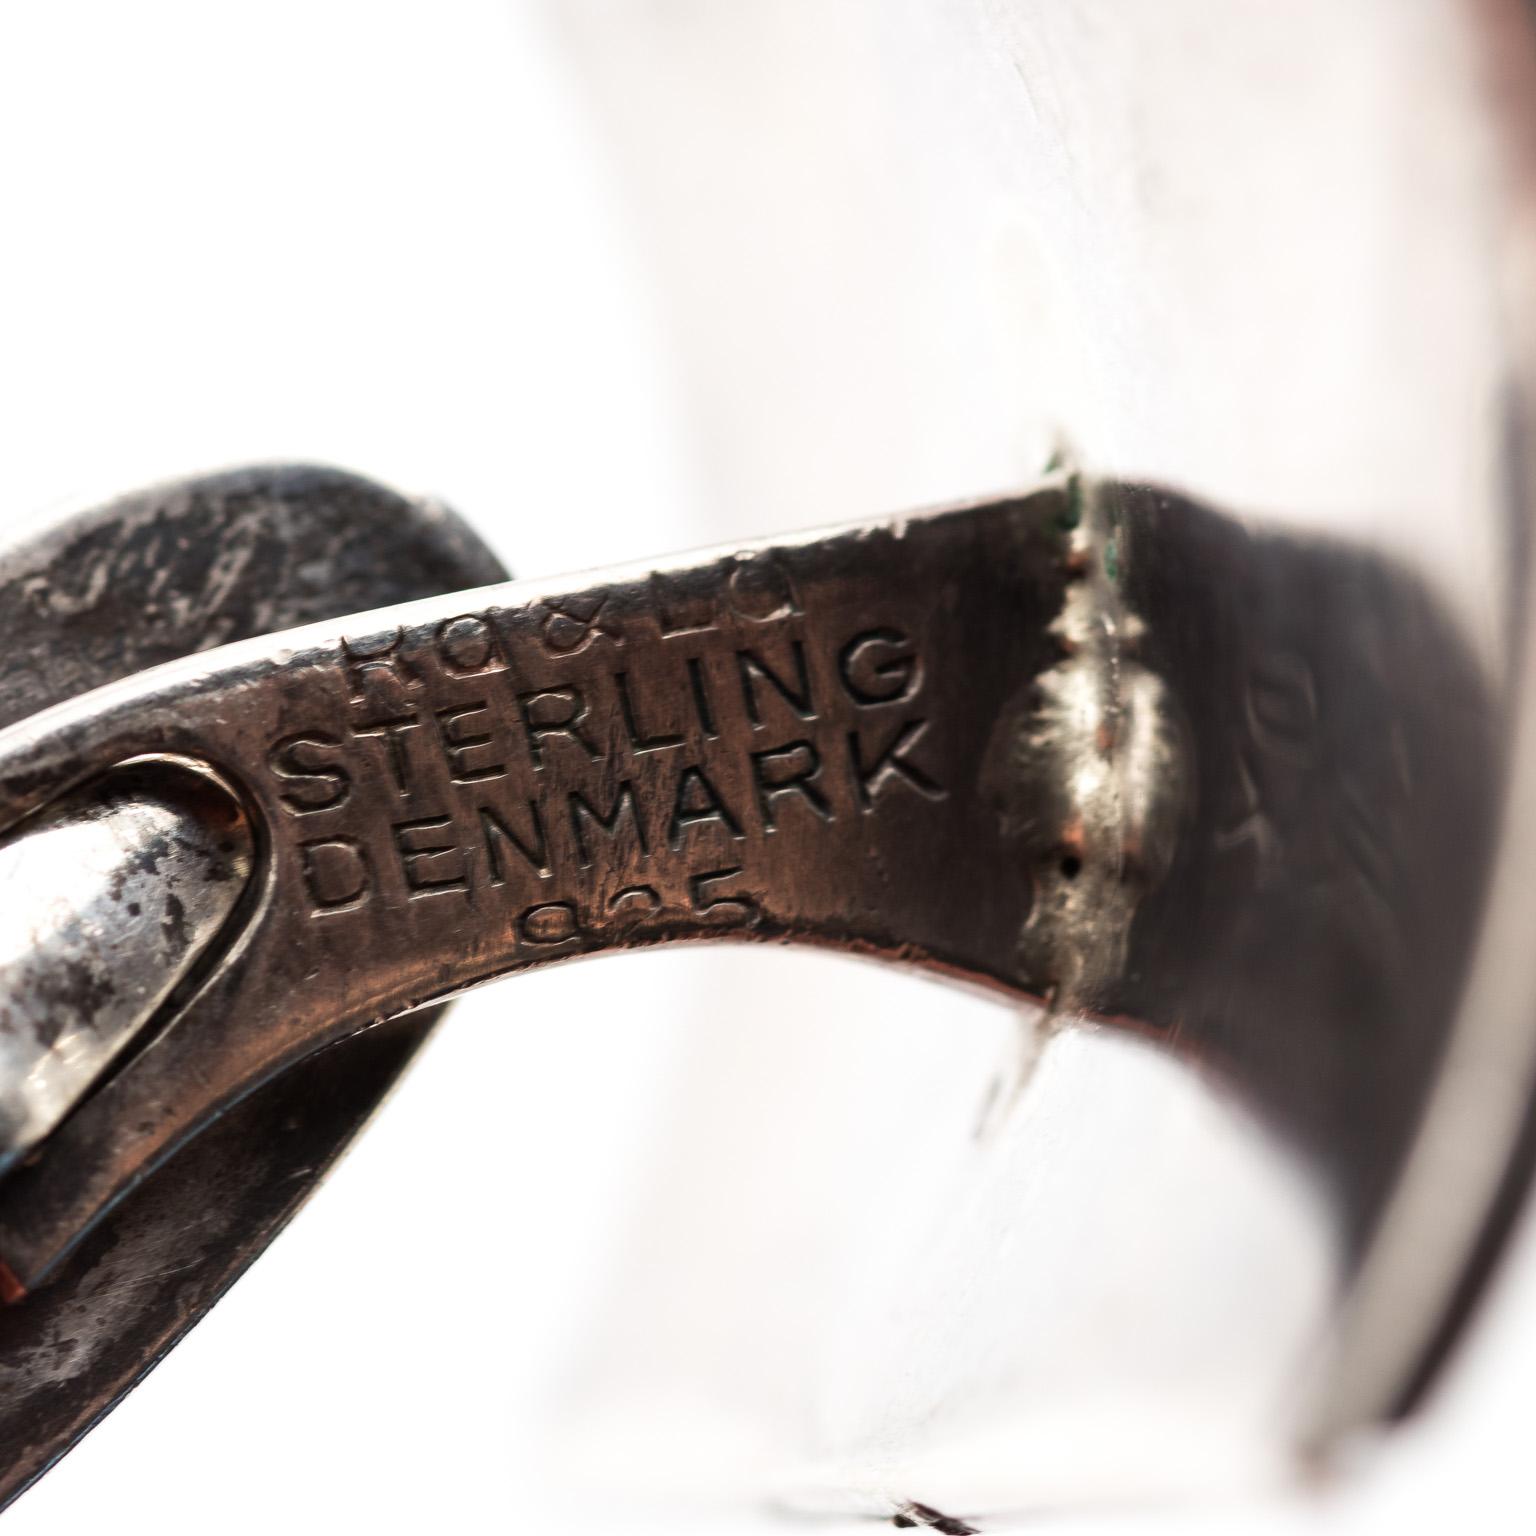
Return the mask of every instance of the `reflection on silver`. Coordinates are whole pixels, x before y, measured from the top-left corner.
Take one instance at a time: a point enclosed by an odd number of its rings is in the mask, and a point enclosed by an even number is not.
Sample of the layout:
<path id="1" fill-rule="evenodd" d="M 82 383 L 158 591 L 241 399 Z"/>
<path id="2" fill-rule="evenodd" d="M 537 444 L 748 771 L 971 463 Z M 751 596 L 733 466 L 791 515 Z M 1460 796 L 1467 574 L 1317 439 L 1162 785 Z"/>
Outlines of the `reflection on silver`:
<path id="1" fill-rule="evenodd" d="M 0 1170 L 10 1169 L 53 1131 L 195 966 L 239 902 L 252 868 L 251 830 L 233 800 L 206 776 L 157 764 L 154 773 L 124 771 L 53 806 L 0 842 Z"/>

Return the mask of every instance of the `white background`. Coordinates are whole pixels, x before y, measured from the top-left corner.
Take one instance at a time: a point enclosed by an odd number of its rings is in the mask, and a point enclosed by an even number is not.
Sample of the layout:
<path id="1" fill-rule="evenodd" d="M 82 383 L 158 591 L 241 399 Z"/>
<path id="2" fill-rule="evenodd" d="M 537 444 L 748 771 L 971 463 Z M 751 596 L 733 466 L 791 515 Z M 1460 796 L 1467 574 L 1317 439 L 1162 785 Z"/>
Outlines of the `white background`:
<path id="1" fill-rule="evenodd" d="M 498 4 L 272 3 L 259 7 L 102 2 L 0 7 L 0 517 L 166 476 L 261 458 L 325 459 L 452 502 L 526 575 L 986 492 L 1028 479 L 1060 424 L 1015 352 L 1052 323 L 1029 284 L 1001 349 L 973 295 L 968 220 L 993 219 L 1000 190 L 989 174 L 948 164 L 915 133 L 896 172 L 888 82 L 899 75 L 868 3 L 833 7 L 820 52 L 806 52 L 812 7 L 761 0 L 731 53 L 706 48 L 729 7 L 584 3 L 533 11 Z M 362 1143 L 284 1238 L 141 1390 L 7 1517 L 9 1531 L 529 1530 L 771 1530 L 783 1433 L 828 1354 L 821 1316 L 858 1273 L 843 1237 L 849 1207 L 934 1200 L 916 1089 L 949 1072 L 956 1117 L 1014 1047 L 1015 1022 L 999 1009 L 905 980 L 820 959 L 672 954 L 538 973 L 467 1000 Z M 1536 1402 L 1536 1245 L 1523 1240 L 1470 1347 L 1426 1416 L 1332 1491 L 1241 1497 L 1213 1464 L 1211 1503 L 1075 1517 L 1070 1531 L 1519 1531 L 1536 1516 L 1526 1431 Z M 1363 518 L 1391 495 L 1453 497 L 1479 471 L 1421 458 L 1389 489 L 1357 477 L 1371 454 L 1340 436 L 1298 469 L 1285 420 L 1250 429 L 1244 458 L 1226 429 L 1131 448 L 1198 458 L 1210 488 L 1252 497 L 1258 487 L 1321 518 L 1341 505 Z M 673 149 L 711 137 L 700 101 L 761 127 L 716 220 L 665 179 Z M 1382 7 L 1358 6 L 1315 91 L 1376 89 Z M 1175 1423 L 1190 1466 L 1223 1456 L 1219 1397 L 1209 1419 Z M 827 270 L 796 312 L 761 276 Z M 1049 261 L 1016 229 L 1000 248 L 1050 289 Z M 888 1099 L 850 1134 L 844 1109 L 874 1073 Z M 1298 13 L 1247 5 L 1258 54 Z M 1477 395 L 1476 364 L 1438 335 L 1444 371 Z M 1231 367 L 1219 308 L 1202 363 L 1217 380 Z M 1433 90 L 1402 113 L 1438 146 Z M 1335 362 L 1372 352 L 1370 327 L 1334 338 Z M 1343 363 L 1319 374 L 1345 398 L 1363 383 Z M 1404 7 L 1419 33 L 1438 24 L 1428 4 Z M 1082 400 L 1071 425 L 1092 435 L 1097 403 Z M 832 257 L 826 230 L 868 243 Z M 1298 179 L 1328 172 L 1293 145 Z M 1169 1162 L 1161 1199 L 1196 1166 Z M 941 28 L 929 73 L 952 72 Z M 782 165 L 824 167 L 801 185 Z"/>

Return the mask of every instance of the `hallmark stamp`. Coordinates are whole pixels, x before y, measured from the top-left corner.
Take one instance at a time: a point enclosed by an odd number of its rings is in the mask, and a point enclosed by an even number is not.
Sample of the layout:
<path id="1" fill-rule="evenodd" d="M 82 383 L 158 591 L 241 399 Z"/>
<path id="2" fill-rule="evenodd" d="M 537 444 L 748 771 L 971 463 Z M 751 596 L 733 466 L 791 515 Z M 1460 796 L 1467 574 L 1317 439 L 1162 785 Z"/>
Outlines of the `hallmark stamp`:
<path id="1" fill-rule="evenodd" d="M 762 913 L 753 870 L 782 841 L 857 836 L 859 825 L 889 805 L 911 814 L 948 797 L 931 752 L 924 663 L 915 638 L 895 625 L 866 623 L 834 634 L 811 622 L 790 574 L 773 555 L 732 557 L 712 581 L 652 577 L 627 607 L 607 591 L 542 601 L 527 609 L 458 614 L 418 633 L 399 630 L 342 641 L 338 663 L 346 710 L 285 731 L 265 753 L 270 791 L 294 841 L 307 910 L 328 922 L 383 904 L 389 910 L 486 901 L 523 944 L 549 947 L 677 915 L 714 927 L 752 926 Z"/>

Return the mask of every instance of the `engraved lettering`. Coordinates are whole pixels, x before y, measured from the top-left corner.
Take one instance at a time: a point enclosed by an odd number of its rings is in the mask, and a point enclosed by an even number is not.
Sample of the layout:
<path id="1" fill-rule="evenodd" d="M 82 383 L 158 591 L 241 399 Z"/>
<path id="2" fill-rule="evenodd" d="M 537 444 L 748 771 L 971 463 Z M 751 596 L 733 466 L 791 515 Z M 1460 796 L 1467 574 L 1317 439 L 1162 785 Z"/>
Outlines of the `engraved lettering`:
<path id="1" fill-rule="evenodd" d="M 489 715 L 489 708 L 485 700 L 464 706 L 436 710 L 435 717 L 452 781 L 461 785 L 503 777 L 506 771 L 504 763 L 487 761 L 473 757 L 493 745 L 493 737 L 488 733 L 467 729 L 460 723 L 476 717 Z"/>
<path id="2" fill-rule="evenodd" d="M 580 930 L 576 911 L 573 903 L 562 901 L 536 905 L 525 910 L 517 919 L 517 931 L 523 943 L 541 945 L 556 945 L 578 937 Z"/>
<path id="3" fill-rule="evenodd" d="M 711 739 L 718 737 L 706 679 L 702 659 L 698 657 L 689 657 L 686 664 L 695 715 L 704 734 Z"/>
<path id="4" fill-rule="evenodd" d="M 562 736 L 577 744 L 589 760 L 597 761 L 602 756 L 578 728 L 587 715 L 587 707 L 582 693 L 574 688 L 562 687 L 519 694 L 518 701 L 529 742 L 531 755 L 536 769 L 544 768 L 543 745 L 546 738 Z"/>
<path id="5" fill-rule="evenodd" d="M 267 762 L 272 774 L 293 786 L 282 791 L 278 797 L 293 815 L 303 815 L 335 808 L 345 803 L 351 792 L 351 778 L 340 762 L 322 755 L 342 748 L 341 741 L 322 732 L 285 736 L 270 749 Z"/>
<path id="6" fill-rule="evenodd" d="M 586 837 L 589 826 L 602 830 L 610 844 L 618 838 L 621 820 L 627 815 L 634 830 L 640 854 L 645 857 L 648 850 L 643 823 L 636 803 L 633 781 L 625 780 L 618 785 L 613 802 L 606 816 L 588 800 L 581 791 L 571 791 L 568 796 L 571 823 L 581 864 L 589 868 L 595 861 Z"/>
<path id="7" fill-rule="evenodd" d="M 756 922 L 760 914 L 759 903 L 752 897 L 743 893 L 718 897 L 711 897 L 710 888 L 741 875 L 743 871 L 739 865 L 705 872 L 691 876 L 689 882 L 690 903 L 696 915 L 722 926 L 749 926 Z"/>
<path id="8" fill-rule="evenodd" d="M 547 613 L 541 629 L 541 636 L 548 651 L 556 656 L 569 656 L 583 651 L 592 641 L 601 636 L 617 641 L 621 638 L 599 625 L 598 620 L 608 600 L 607 594 L 591 595 L 587 593 L 546 603 Z"/>
<path id="9" fill-rule="evenodd" d="M 791 685 L 756 653 L 748 649 L 738 650 L 737 655 L 743 698 L 749 718 L 755 730 L 763 725 L 755 679 L 766 681 L 802 720 L 816 719 L 804 647 L 800 641 L 794 640 L 791 645 L 798 687 Z"/>
<path id="10" fill-rule="evenodd" d="M 688 827 L 716 821 L 736 840 L 744 835 L 738 822 L 701 766 L 689 765 L 682 770 L 678 783 L 668 833 L 670 846 L 675 851 L 681 847 L 684 832 Z"/>
<path id="11" fill-rule="evenodd" d="M 788 573 L 772 554 L 738 555 L 727 582 L 727 597 L 735 612 L 744 618 L 761 623 L 800 613 Z"/>
<path id="12" fill-rule="evenodd" d="M 356 910 L 367 902 L 372 892 L 372 872 L 367 853 L 355 838 L 341 836 L 300 843 L 303 878 L 315 916 Z"/>
<path id="13" fill-rule="evenodd" d="M 403 736 L 419 726 L 418 718 L 414 714 L 369 721 L 351 727 L 351 734 L 358 738 L 381 738 L 384 742 L 392 779 L 400 796 L 408 797 L 412 794 L 410 756 Z"/>
<path id="14" fill-rule="evenodd" d="M 452 676 L 468 676 L 504 670 L 508 665 L 499 637 L 486 618 L 469 613 L 446 620 L 437 627 L 435 638 L 437 654 L 445 672 Z"/>
<path id="15" fill-rule="evenodd" d="M 539 877 L 549 878 L 553 872 L 548 856 L 548 847 L 543 820 L 536 802 L 530 799 L 527 803 L 533 833 L 525 838 L 494 810 L 482 805 L 478 813 L 488 862 L 490 883 L 498 887 L 505 882 L 506 876 L 502 858 L 503 847 L 511 848 Z"/>
<path id="16" fill-rule="evenodd" d="M 663 638 L 708 632 L 716 628 L 714 607 L 709 594 L 696 583 L 686 586 L 676 581 L 664 578 L 657 572 L 650 576 L 651 600 Z"/>
<path id="17" fill-rule="evenodd" d="M 663 733 L 647 736 L 638 721 L 627 672 L 616 673 L 614 679 L 620 703 L 624 725 L 632 751 L 638 754 L 658 751 L 682 745 L 685 739 L 680 735 Z"/>
<path id="18" fill-rule="evenodd" d="M 904 754 L 919 741 L 927 729 L 928 720 L 918 719 L 903 722 L 889 742 L 866 767 L 859 732 L 848 732 L 847 744 L 861 806 L 867 812 L 872 809 L 875 797 L 891 781 L 904 782 L 925 798 L 938 801 L 947 797 L 947 792 Z"/>
<path id="19" fill-rule="evenodd" d="M 349 681 L 350 695 L 354 702 L 366 698 L 365 679 L 371 674 L 381 674 L 403 687 L 415 689 L 422 686 L 422 677 L 401 653 L 404 631 L 397 626 L 390 636 L 357 641 L 345 637 L 341 639 L 342 657 Z"/>
<path id="20" fill-rule="evenodd" d="M 908 699 L 921 687 L 921 663 L 909 638 L 893 628 L 877 628 L 858 634 L 841 649 L 838 659 L 839 676 L 850 699 L 857 705 L 872 705 Z"/>
<path id="21" fill-rule="evenodd" d="M 1244 703 L 1253 738 L 1261 750 L 1301 766 L 1314 756 L 1318 702 L 1314 676 L 1304 658 L 1287 652 L 1264 658 L 1250 676 Z"/>
<path id="22" fill-rule="evenodd" d="M 827 798 L 815 784 L 821 769 L 819 754 L 809 741 L 799 740 L 780 747 L 750 754 L 764 828 L 772 832 L 777 828 L 773 802 L 781 796 L 799 795 L 820 820 L 832 821 L 833 813 Z"/>
<path id="23" fill-rule="evenodd" d="M 626 887 L 614 894 L 607 903 L 607 910 L 610 916 L 628 921 L 638 921 L 661 910 L 662 904 L 661 896 L 652 885 L 643 884 Z"/>
<path id="24" fill-rule="evenodd" d="M 436 833 L 452 826 L 451 817 L 441 816 L 411 820 L 393 824 L 391 830 L 405 883 L 412 898 L 469 890 L 469 855 L 454 842 L 416 842 L 422 834 Z M 459 856 L 453 870 L 448 870 L 441 861 Z"/>

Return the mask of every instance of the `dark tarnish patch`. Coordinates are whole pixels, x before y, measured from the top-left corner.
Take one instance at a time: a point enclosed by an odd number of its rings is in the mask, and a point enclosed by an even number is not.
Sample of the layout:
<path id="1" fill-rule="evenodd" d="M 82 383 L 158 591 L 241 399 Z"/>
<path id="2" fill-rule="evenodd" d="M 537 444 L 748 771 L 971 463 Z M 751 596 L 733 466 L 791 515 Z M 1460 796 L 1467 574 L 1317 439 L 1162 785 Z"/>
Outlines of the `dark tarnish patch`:
<path id="1" fill-rule="evenodd" d="M 151 839 L 135 852 L 129 872 L 136 875 L 142 873 L 153 875 L 159 874 L 161 861 L 171 856 L 173 849 L 171 839 L 162 834 Z"/>
<path id="2" fill-rule="evenodd" d="M 232 842 L 223 842 L 207 852 L 203 877 L 208 883 L 221 884 L 234 880 L 242 880 L 246 878 L 244 870 L 236 867 L 236 858 L 244 852 Z"/>
<path id="3" fill-rule="evenodd" d="M 255 1094 L 140 1189 L 92 1233 L 58 1277 L 19 1305 L 0 1307 L 0 1443 L 8 1453 L 0 1469 L 0 1505 L 8 1502 L 59 1457 L 159 1359 L 270 1241 L 345 1144 L 340 1128 L 355 1131 L 420 1043 L 437 1015 L 436 1010 L 358 1036 Z"/>
<path id="4" fill-rule="evenodd" d="M 423 505 L 357 476 L 328 467 L 275 465 L 236 470 L 136 492 L 77 518 L 13 551 L 0 547 L 0 589 L 9 599 L 0 617 L 0 637 L 20 674 L 6 678 L 6 724 L 107 679 L 240 638 L 503 578 L 505 574 L 484 543 L 445 509 Z M 27 666 L 41 636 L 48 653 L 35 669 Z M 130 629 L 131 662 L 125 665 L 125 631 Z M 20 796 L 28 789 L 18 781 L 10 789 Z"/>
<path id="5" fill-rule="evenodd" d="M 188 927 L 185 904 L 171 891 L 166 894 L 164 911 L 160 926 L 168 945 L 178 954 L 183 954 L 192 946 L 194 939 Z"/>
<path id="6" fill-rule="evenodd" d="M 45 764 L 40 767 L 14 771 L 0 778 L 0 793 L 19 804 L 35 799 L 41 794 L 55 788 L 57 780 L 57 771 L 52 764 Z"/>
<path id="7" fill-rule="evenodd" d="M 32 1031 L 41 1048 L 46 1051 L 54 1046 L 66 1025 L 78 1026 L 80 1020 L 89 1020 L 104 1010 L 118 993 L 112 978 L 83 960 L 71 959 L 60 964 L 38 989 L 42 1008 L 32 1022 Z"/>
<path id="8" fill-rule="evenodd" d="M 306 466 L 260 466 L 139 492 L 20 542 L 0 537 L 0 648 L 8 659 L 0 684 L 0 725 L 9 725 L 94 687 L 218 643 L 501 580 L 508 575 L 484 544 L 446 509 L 426 506 L 345 472 Z M 0 1307 L 0 1509 L 48 1468 L 178 1341 L 261 1251 L 360 1127 L 428 1033 L 437 1010 L 385 1025 L 307 1063 L 239 1105 L 106 1218 L 48 1285 L 20 1305 Z M 0 808 L 37 799 L 57 789 L 56 769 L 43 763 L 0 777 Z M 232 855 L 221 850 L 232 878 L 242 878 Z"/>

